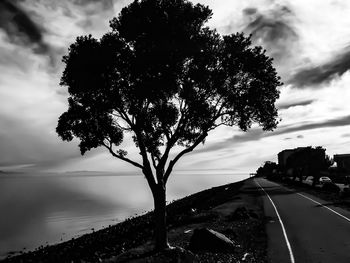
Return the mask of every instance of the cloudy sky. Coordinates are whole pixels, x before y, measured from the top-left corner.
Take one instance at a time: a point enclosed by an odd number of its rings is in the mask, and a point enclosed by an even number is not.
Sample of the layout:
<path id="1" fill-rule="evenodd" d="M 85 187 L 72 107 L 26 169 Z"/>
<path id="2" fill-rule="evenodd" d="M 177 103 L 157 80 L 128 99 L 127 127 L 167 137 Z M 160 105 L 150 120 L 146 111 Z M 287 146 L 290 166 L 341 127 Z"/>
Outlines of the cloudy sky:
<path id="1" fill-rule="evenodd" d="M 350 153 L 350 1 L 340 0 L 291 0 L 287 1 L 269 0 L 203 0 L 199 2 L 210 6 L 214 14 L 208 25 L 215 28 L 222 34 L 228 34 L 240 31 L 253 35 L 254 43 L 263 46 L 274 59 L 275 66 L 285 84 L 280 88 L 281 96 L 277 103 L 281 122 L 275 132 L 263 132 L 258 127 L 254 127 L 247 133 L 240 132 L 237 128 L 222 128 L 210 134 L 204 146 L 199 146 L 197 150 L 185 158 L 178 164 L 177 169 L 229 169 L 246 172 L 252 172 L 266 160 L 276 160 L 276 154 L 283 149 L 301 146 L 324 146 L 329 154 Z M 58 86 L 63 67 L 61 59 L 77 36 L 88 34 L 99 37 L 109 30 L 109 20 L 119 12 L 131 0 L 103 0 L 99 1 L 87 0 L 0 0 L 0 170 L 16 169 L 42 171 L 98 170 L 103 171 L 133 171 L 134 168 L 111 157 L 102 149 L 94 150 L 81 157 L 76 142 L 62 142 L 55 133 L 58 118 L 67 108 L 65 88 Z M 131 142 L 127 140 L 123 146 L 137 159 L 137 154 Z"/>

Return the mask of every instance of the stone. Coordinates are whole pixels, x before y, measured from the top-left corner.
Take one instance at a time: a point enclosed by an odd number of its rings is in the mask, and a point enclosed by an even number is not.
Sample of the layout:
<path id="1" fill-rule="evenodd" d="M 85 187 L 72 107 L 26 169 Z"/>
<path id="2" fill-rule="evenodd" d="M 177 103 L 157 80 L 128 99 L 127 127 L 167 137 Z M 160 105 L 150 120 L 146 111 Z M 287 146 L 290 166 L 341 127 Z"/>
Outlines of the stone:
<path id="1" fill-rule="evenodd" d="M 222 252 L 231 252 L 233 251 L 235 246 L 233 242 L 223 234 L 208 228 L 202 228 L 200 229 L 195 229 L 190 241 L 189 249 L 194 252 L 197 251 Z"/>
<path id="2" fill-rule="evenodd" d="M 109 259 L 104 261 L 104 263 L 196 263 L 195 255 L 191 252 L 179 247 L 172 247 L 160 252 L 155 252 L 153 249 L 154 246 L 150 243 L 146 243 L 145 245 L 135 248 L 123 253 L 120 255 Z"/>
<path id="3" fill-rule="evenodd" d="M 250 218 L 250 216 L 248 210 L 244 207 L 238 207 L 232 214 L 228 216 L 229 220 L 246 220 Z"/>

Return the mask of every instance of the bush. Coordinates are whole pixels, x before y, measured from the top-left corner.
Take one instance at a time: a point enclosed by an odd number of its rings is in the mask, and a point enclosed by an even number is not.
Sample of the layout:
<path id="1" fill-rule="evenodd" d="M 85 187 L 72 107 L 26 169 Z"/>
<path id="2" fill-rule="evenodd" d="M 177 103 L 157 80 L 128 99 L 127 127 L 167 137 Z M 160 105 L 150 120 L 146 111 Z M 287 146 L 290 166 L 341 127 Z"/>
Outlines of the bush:
<path id="1" fill-rule="evenodd" d="M 340 189 L 336 184 L 332 183 L 324 183 L 322 187 L 322 190 L 329 192 L 337 193 L 341 190 Z"/>
<path id="2" fill-rule="evenodd" d="M 341 197 L 345 198 L 350 196 L 350 188 L 346 187 L 346 189 L 345 187 L 341 193 Z"/>

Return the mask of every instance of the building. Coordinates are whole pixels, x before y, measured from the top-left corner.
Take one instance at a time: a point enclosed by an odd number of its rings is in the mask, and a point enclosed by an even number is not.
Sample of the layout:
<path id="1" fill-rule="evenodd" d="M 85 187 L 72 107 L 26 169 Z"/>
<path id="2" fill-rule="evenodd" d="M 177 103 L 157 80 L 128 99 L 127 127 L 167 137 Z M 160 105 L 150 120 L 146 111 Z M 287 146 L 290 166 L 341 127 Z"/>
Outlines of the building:
<path id="1" fill-rule="evenodd" d="M 305 147 L 297 147 L 299 148 L 291 149 L 287 149 L 282 151 L 278 153 L 278 163 L 279 167 L 284 168 L 286 167 L 288 157 L 292 155 L 294 153 L 301 150 L 307 148 Z"/>
<path id="2" fill-rule="evenodd" d="M 334 155 L 334 160 L 337 164 L 338 169 L 341 169 L 347 172 L 350 172 L 350 154 L 336 154 L 338 155 Z"/>
<path id="3" fill-rule="evenodd" d="M 283 168 L 285 167 L 287 162 L 287 158 L 293 153 L 295 152 L 295 149 L 287 149 L 285 150 L 284 150 L 278 153 L 278 163 L 279 167 L 283 167 Z"/>

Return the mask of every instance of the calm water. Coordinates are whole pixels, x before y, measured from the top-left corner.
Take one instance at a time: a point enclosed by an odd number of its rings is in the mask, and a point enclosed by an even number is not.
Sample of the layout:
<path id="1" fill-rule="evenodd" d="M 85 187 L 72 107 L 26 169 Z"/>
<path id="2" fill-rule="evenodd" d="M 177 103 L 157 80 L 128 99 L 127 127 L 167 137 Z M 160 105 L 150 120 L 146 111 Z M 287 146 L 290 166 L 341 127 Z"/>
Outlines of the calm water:
<path id="1" fill-rule="evenodd" d="M 25 174 L 18 176 L 13 174 L 0 177 L 0 258 L 10 252 L 24 249 L 31 250 L 41 245 L 56 243 L 102 228 L 120 221 L 126 218 L 152 209 L 153 203 L 151 194 L 145 179 L 141 176 L 114 176 L 106 174 L 100 175 L 73 174 L 55 175 L 51 174 L 43 175 L 29 175 Z M 245 174 L 236 174 L 231 171 L 214 171 L 207 171 L 175 172 L 169 179 L 167 190 L 167 200 L 171 201 L 211 187 L 243 180 L 249 176 Z"/>

